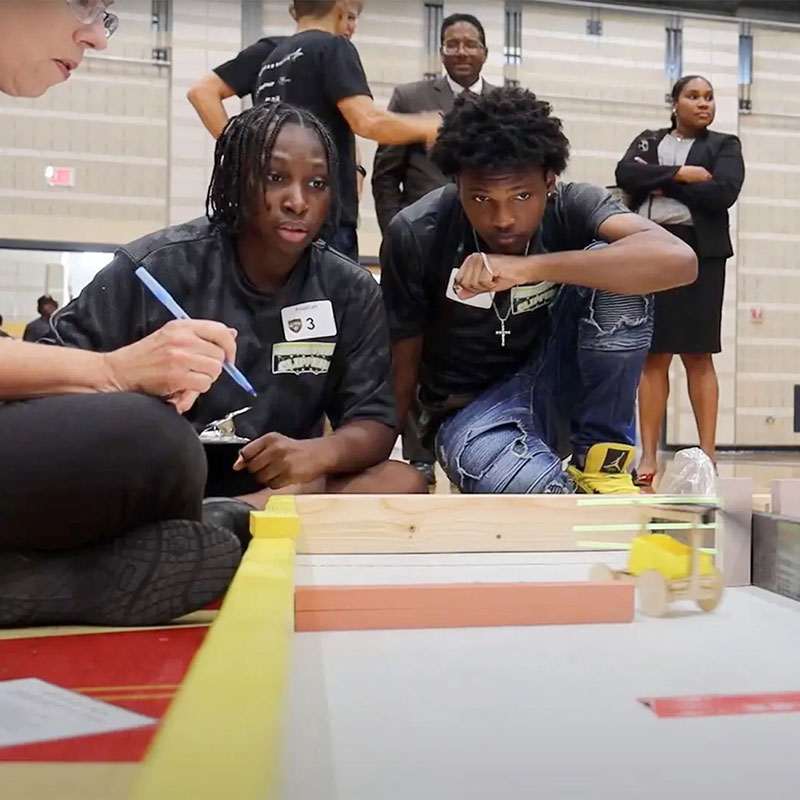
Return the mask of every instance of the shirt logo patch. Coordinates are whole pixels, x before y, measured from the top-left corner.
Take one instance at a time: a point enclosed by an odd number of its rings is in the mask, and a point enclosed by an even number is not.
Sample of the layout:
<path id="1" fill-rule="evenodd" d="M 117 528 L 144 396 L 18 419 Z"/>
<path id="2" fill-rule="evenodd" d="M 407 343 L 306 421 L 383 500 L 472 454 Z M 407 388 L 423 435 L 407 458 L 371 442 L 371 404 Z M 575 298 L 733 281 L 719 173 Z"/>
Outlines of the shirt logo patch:
<path id="1" fill-rule="evenodd" d="M 288 319 L 287 325 L 292 333 L 298 333 L 302 329 L 303 325 L 302 320 L 298 318 Z"/>
<path id="2" fill-rule="evenodd" d="M 535 311 L 549 305 L 557 295 L 558 285 L 548 280 L 534 284 L 513 287 L 511 291 L 511 307 L 513 316 Z"/>
<path id="3" fill-rule="evenodd" d="M 335 348 L 335 343 L 315 342 L 295 342 L 293 343 L 275 343 L 272 348 L 272 371 L 274 375 L 287 374 L 312 374 L 316 375 L 328 373 Z"/>
<path id="4" fill-rule="evenodd" d="M 638 149 L 642 152 L 647 152 L 649 149 L 649 143 L 646 139 L 644 140 L 640 140 L 638 143 Z"/>

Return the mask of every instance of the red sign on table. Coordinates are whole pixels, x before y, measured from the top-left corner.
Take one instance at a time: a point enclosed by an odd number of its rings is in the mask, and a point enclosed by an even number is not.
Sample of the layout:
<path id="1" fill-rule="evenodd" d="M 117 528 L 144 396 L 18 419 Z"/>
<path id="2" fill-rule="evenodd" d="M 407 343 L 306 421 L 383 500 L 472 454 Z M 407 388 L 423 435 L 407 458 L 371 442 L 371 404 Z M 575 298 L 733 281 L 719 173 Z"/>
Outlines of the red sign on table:
<path id="1" fill-rule="evenodd" d="M 0 641 L 0 681 L 34 677 L 124 709 L 160 720 L 166 712 L 207 632 L 206 626 L 175 626 L 167 628 L 33 638 Z M 156 730 L 156 726 L 0 748 L 0 762 L 136 763 L 141 761 Z"/>
<path id="2" fill-rule="evenodd" d="M 800 712 L 800 692 L 785 692 L 780 693 L 741 695 L 708 695 L 656 698 L 640 698 L 639 702 L 647 706 L 660 718 L 689 717 L 701 717 L 731 715 Z"/>

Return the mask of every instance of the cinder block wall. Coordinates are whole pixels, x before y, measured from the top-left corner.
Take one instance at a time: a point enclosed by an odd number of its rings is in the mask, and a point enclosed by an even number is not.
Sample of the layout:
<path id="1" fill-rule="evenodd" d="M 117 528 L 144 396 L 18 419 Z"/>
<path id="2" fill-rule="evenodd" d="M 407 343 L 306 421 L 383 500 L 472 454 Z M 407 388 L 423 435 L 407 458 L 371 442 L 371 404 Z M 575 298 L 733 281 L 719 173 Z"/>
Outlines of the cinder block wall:
<path id="1" fill-rule="evenodd" d="M 291 34 L 288 0 L 269 0 L 253 15 L 252 0 L 172 0 L 172 34 L 153 30 L 151 0 L 127 0 L 117 8 L 122 24 L 107 53 L 92 58 L 69 82 L 36 101 L 0 97 L 0 238 L 122 243 L 159 227 L 202 215 L 214 145 L 184 97 L 192 82 L 262 34 Z M 800 339 L 795 322 L 800 306 L 800 267 L 796 262 L 800 215 L 800 31 L 754 26 L 753 113 L 741 115 L 737 105 L 738 21 L 684 20 L 684 72 L 708 74 L 717 89 L 717 129 L 741 134 L 748 172 L 744 193 L 731 214 L 736 256 L 729 261 L 723 320 L 724 351 L 716 360 L 721 382 L 720 442 L 724 444 L 800 445 L 800 437 L 792 431 L 793 387 L 800 374 Z M 512 77 L 551 101 L 572 143 L 572 160 L 564 179 L 612 184 L 614 165 L 634 135 L 643 128 L 664 125 L 668 118 L 664 61 L 666 15 L 600 10 L 602 36 L 587 35 L 588 9 L 523 1 L 522 64 L 503 64 L 505 0 L 473 0 L 465 5 L 443 0 L 443 15 L 462 10 L 476 14 L 486 26 L 490 55 L 485 74 L 495 84 Z M 368 0 L 355 39 L 377 103 L 385 106 L 395 85 L 419 79 L 439 63 L 437 52 L 426 47 L 425 0 Z M 49 287 L 36 268 L 0 251 L 0 307 L 7 316 Z M 672 444 L 692 444 L 696 437 L 682 366 L 674 365 L 667 439 Z M 361 208 L 361 250 L 365 256 L 376 256 L 381 242 L 369 187 L 375 144 L 360 140 L 361 159 L 369 173 Z M 43 175 L 47 165 L 74 167 L 77 180 L 73 188 L 49 188 Z M 171 67 L 146 63 L 159 46 L 171 47 Z M 236 97 L 227 103 L 231 114 L 242 106 Z M 260 17 L 262 31 L 252 30 L 249 21 Z"/>
<path id="2" fill-rule="evenodd" d="M 164 224 L 168 205 L 169 67 L 111 59 L 151 60 L 158 34 L 151 30 L 151 0 L 128 0 L 118 8 L 122 24 L 106 53 L 91 57 L 68 81 L 35 100 L 0 97 L 0 234 L 0 238 L 70 241 L 111 242 L 125 241 Z M 49 166 L 72 166 L 76 172 L 74 188 L 49 188 L 45 180 L 45 168 Z"/>

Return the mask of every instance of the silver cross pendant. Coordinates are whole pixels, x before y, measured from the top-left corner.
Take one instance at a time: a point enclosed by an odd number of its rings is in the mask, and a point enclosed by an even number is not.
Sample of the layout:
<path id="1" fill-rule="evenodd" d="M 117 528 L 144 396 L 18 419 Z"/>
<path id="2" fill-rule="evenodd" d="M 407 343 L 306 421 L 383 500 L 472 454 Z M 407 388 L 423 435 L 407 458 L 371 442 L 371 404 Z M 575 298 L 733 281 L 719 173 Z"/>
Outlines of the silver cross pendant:
<path id="1" fill-rule="evenodd" d="M 501 347 L 505 347 L 505 343 L 506 337 L 510 335 L 510 332 L 506 330 L 505 324 L 505 320 L 500 320 L 501 324 L 501 329 L 496 331 L 495 330 L 495 334 L 501 337 Z"/>

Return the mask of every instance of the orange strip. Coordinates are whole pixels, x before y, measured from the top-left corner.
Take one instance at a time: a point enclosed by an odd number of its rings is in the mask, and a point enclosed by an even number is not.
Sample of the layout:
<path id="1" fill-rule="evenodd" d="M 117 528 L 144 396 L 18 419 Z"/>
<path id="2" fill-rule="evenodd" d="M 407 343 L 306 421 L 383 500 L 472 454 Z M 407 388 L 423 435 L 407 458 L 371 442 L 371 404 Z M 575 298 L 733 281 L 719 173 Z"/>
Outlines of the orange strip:
<path id="1" fill-rule="evenodd" d="M 493 584 L 466 584 L 356 587 L 297 587 L 295 598 L 295 630 L 299 632 L 337 630 L 513 626 L 631 622 L 634 616 L 634 585 L 629 583 L 569 582 L 565 583 Z"/>
<path id="2" fill-rule="evenodd" d="M 181 684 L 146 684 L 144 685 L 108 686 L 98 686 L 70 688 L 71 691 L 86 693 L 123 692 L 141 690 L 175 690 L 179 688 Z"/>
<path id="3" fill-rule="evenodd" d="M 140 700 L 152 700 L 154 699 L 167 700 L 174 698 L 175 692 L 174 692 L 162 693 L 123 694 L 117 695 L 88 695 L 98 700 L 106 702 L 115 701 Z"/>

